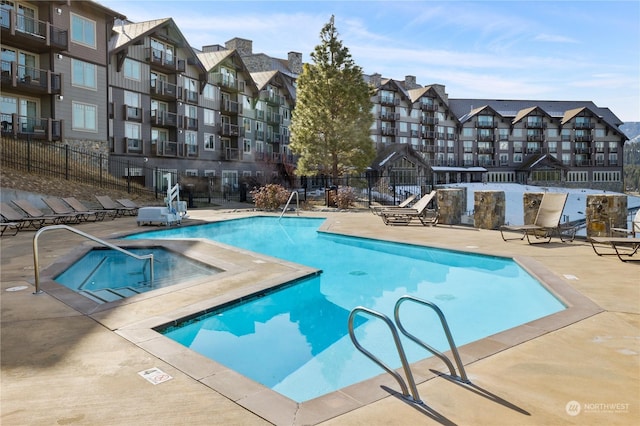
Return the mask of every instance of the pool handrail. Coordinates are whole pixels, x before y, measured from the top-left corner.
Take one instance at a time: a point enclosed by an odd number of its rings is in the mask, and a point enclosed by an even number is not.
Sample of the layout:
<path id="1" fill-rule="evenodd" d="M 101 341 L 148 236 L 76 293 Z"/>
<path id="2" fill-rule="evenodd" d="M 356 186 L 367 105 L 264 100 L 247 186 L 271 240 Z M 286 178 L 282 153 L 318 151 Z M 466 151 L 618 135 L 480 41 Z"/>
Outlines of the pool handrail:
<path id="1" fill-rule="evenodd" d="M 356 306 L 350 313 L 348 321 L 348 328 L 351 339 L 356 348 L 394 377 L 400 386 L 404 397 L 418 404 L 422 404 L 415 382 L 396 328 L 391 320 L 385 315 L 376 311 L 360 306 Z M 368 314 L 383 320 L 389 328 L 393 336 L 394 340 L 403 368 L 406 377 L 411 389 L 411 395 L 409 395 L 407 385 L 398 372 L 397 372 L 362 346 L 356 338 L 353 325 L 355 316 L 360 312 Z"/>
<path id="2" fill-rule="evenodd" d="M 284 214 L 289 206 L 295 193 L 296 201 L 296 213 L 299 217 L 299 195 L 297 190 L 293 190 L 295 191 L 292 191 L 284 208 L 279 218 L 280 220 Z"/>
<path id="3" fill-rule="evenodd" d="M 40 290 L 38 244 L 38 238 L 43 233 L 50 230 L 61 229 L 65 229 L 112 249 L 120 252 L 124 254 L 140 260 L 150 259 L 150 281 L 153 282 L 154 278 L 153 254 L 137 255 L 113 244 L 107 242 L 70 226 L 62 224 L 57 224 L 40 228 L 35 234 L 33 238 L 33 248 L 35 283 L 35 290 L 32 294 L 39 294 L 43 292 Z"/>
<path id="4" fill-rule="evenodd" d="M 471 383 L 467 376 L 449 327 L 443 313 L 438 306 L 431 302 L 411 296 L 405 295 L 398 299 L 395 305 L 394 313 L 395 321 L 399 330 L 407 337 L 439 358 L 447 365 L 453 378 L 457 378 L 464 383 Z M 422 341 L 407 331 L 402 324 L 399 315 L 399 308 L 404 301 L 410 301 L 430 307 L 435 311 L 439 318 L 446 336 L 452 353 L 459 371 L 459 375 L 456 375 L 455 369 L 448 357 L 441 352 Z"/>

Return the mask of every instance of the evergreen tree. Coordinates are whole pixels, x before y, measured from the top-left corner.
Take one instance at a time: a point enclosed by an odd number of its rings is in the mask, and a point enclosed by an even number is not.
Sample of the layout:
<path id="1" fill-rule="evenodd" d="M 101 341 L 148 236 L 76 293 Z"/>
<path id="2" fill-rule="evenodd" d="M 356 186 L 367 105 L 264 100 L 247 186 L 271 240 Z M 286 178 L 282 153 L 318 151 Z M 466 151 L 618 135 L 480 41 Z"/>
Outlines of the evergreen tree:
<path id="1" fill-rule="evenodd" d="M 312 63 L 304 64 L 302 72 L 297 80 L 296 105 L 292 115 L 290 149 L 299 156 L 297 167 L 297 175 L 329 175 L 336 178 L 347 172 L 361 172 L 369 166 L 375 155 L 373 144 L 369 136 L 369 131 L 374 119 L 371 112 L 373 89 L 364 81 L 362 69 L 355 64 L 348 50 L 339 39 L 332 15 L 330 22 L 323 27 L 320 34 L 321 42 L 311 54 Z"/>

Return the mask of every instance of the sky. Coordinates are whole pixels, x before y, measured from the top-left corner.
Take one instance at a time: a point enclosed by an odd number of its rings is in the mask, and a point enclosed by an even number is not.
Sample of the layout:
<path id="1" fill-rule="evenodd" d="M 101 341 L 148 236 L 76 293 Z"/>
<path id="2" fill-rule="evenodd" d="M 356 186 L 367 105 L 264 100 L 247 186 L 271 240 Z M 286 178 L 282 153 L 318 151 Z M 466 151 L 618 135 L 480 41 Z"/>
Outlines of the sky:
<path id="1" fill-rule="evenodd" d="M 593 101 L 598 107 L 608 107 L 624 122 L 640 122 L 640 2 L 636 0 L 610 1 L 571 0 L 497 1 L 420 0 L 404 1 L 346 0 L 305 1 L 301 0 L 259 1 L 185 0 L 96 0 L 101 4 L 136 22 L 172 17 L 191 46 L 199 49 L 204 45 L 221 44 L 235 37 L 253 40 L 253 52 L 286 59 L 289 51 L 302 53 L 303 62 L 311 62 L 310 54 L 320 42 L 320 31 L 334 14 L 339 38 L 365 74 L 379 73 L 384 77 L 403 81 L 406 75 L 415 76 L 419 85 L 443 84 L 450 98 Z"/>

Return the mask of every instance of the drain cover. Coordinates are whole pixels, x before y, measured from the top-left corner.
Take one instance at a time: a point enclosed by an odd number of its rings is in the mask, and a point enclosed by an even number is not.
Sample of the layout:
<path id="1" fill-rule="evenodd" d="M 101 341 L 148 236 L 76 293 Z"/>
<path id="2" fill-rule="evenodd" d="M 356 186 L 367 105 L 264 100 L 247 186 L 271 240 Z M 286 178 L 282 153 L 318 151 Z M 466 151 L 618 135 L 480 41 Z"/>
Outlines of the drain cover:
<path id="1" fill-rule="evenodd" d="M 28 286 L 14 286 L 16 287 L 11 287 L 6 289 L 6 291 L 11 292 L 15 292 L 24 290 L 28 288 Z"/>

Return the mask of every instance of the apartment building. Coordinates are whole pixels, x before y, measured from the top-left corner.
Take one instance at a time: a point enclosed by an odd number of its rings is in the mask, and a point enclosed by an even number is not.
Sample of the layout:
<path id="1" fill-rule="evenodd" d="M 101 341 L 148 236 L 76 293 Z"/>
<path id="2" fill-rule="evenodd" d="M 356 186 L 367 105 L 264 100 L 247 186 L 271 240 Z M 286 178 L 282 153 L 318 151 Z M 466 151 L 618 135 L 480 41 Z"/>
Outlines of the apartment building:
<path id="1" fill-rule="evenodd" d="M 0 0 L 0 27 L 2 31 L 2 93 L 0 99 L 1 134 L 58 142 L 91 149 L 132 163 L 125 173 L 149 187 L 165 189 L 168 171 L 185 178 L 202 179 L 216 189 L 236 190 L 243 182 L 253 185 L 274 181 L 292 182 L 296 161 L 289 149 L 291 112 L 295 106 L 295 82 L 302 69 L 302 53 L 290 52 L 285 60 L 253 52 L 251 39 L 233 38 L 224 44 L 192 48 L 172 18 L 133 23 L 120 14 L 91 1 L 75 2 L 64 1 L 32 2 Z M 427 174 L 426 184 L 479 181 L 591 187 L 622 191 L 622 154 L 626 136 L 617 128 L 622 123 L 609 109 L 596 106 L 593 102 L 524 100 L 450 99 L 443 84 L 421 86 L 413 75 L 397 81 L 375 74 L 364 77 L 375 89 L 372 111 L 376 119 L 369 133 L 376 150 L 390 161 L 374 161 L 372 168 L 383 173 L 392 170 L 404 182 Z"/>
<path id="2" fill-rule="evenodd" d="M 601 108 L 589 101 L 499 100 L 483 99 L 449 99 L 443 85 L 418 86 L 413 76 L 406 76 L 404 81 L 383 78 L 378 74 L 366 77 L 376 89 L 373 111 L 376 120 L 371 130 L 371 138 L 378 151 L 388 152 L 393 144 L 408 145 L 431 167 L 426 183 L 433 185 L 460 182 L 515 182 L 535 185 L 589 187 L 606 190 L 623 191 L 622 151 L 627 137 L 618 129 L 622 122 L 607 108 Z M 401 171 L 404 178 L 397 176 L 396 181 L 406 180 L 408 164 L 416 164 L 415 159 L 398 156 L 395 162 L 385 162 L 385 168 Z"/>
<path id="3" fill-rule="evenodd" d="M 83 145 L 91 145 L 95 142 L 106 141 L 108 137 L 106 88 L 107 84 L 108 40 L 114 19 L 124 17 L 118 13 L 92 2 L 45 1 L 29 2 L 2 0 L 0 4 L 1 56 L 1 77 L 0 118 L 2 134 L 38 140 L 74 142 Z"/>

